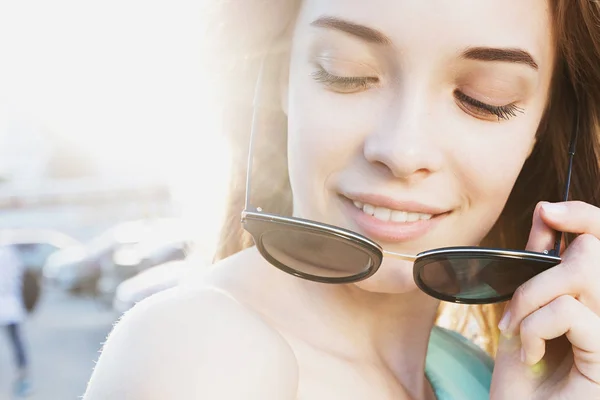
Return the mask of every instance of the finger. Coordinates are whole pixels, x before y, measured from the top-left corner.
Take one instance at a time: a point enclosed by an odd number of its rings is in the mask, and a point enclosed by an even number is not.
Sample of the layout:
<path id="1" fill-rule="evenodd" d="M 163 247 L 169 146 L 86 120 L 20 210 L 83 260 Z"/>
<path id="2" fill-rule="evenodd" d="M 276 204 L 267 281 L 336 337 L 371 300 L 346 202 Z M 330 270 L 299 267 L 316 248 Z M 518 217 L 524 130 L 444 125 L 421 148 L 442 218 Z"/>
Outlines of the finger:
<path id="1" fill-rule="evenodd" d="M 574 296 L 598 315 L 600 315 L 600 270 L 597 266 L 595 260 L 600 260 L 600 240 L 591 235 L 585 234 L 576 238 L 563 258 L 563 262 L 557 266 L 542 272 L 520 286 L 515 292 L 504 317 L 500 329 L 509 335 L 517 328 L 523 319 L 538 309 L 548 304 L 554 299 L 563 295 L 569 295 Z"/>
<path id="2" fill-rule="evenodd" d="M 572 345 L 577 368 L 585 375 L 596 382 L 600 382 L 600 343 L 597 339 L 600 335 L 600 318 L 588 308 L 571 296 L 561 296 L 523 320 L 520 329 L 520 335 L 522 346 L 522 361 L 530 366 L 537 363 L 543 358 L 545 351 L 545 341 L 560 337 L 565 334 Z"/>
<path id="3" fill-rule="evenodd" d="M 547 270 L 539 274 L 523 284 L 516 290 L 506 311 L 499 326 L 500 331 L 508 335 L 512 335 L 519 327 L 524 318 L 549 303 L 556 298 L 562 295 L 570 295 L 577 296 L 576 291 L 577 287 L 561 263 L 561 265 Z"/>
<path id="4" fill-rule="evenodd" d="M 526 249 L 531 251 L 542 252 L 545 250 L 553 249 L 556 236 L 555 230 L 546 224 L 541 215 L 542 207 L 548 202 L 539 202 L 536 206 L 533 214 L 532 225 L 526 247 Z"/>
<path id="5" fill-rule="evenodd" d="M 579 234 L 588 233 L 600 238 L 600 209 L 587 203 L 579 201 L 570 201 L 558 203 L 541 203 L 539 213 L 544 223 L 554 230 Z"/>

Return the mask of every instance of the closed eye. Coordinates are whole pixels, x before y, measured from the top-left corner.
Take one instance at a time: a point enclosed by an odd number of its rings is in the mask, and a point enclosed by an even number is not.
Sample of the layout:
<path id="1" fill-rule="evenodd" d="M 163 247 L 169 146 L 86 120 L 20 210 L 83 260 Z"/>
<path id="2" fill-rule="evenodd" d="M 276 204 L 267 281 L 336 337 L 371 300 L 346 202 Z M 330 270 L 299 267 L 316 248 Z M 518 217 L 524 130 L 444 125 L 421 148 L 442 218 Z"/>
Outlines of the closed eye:
<path id="1" fill-rule="evenodd" d="M 380 82 L 378 77 L 367 76 L 361 77 L 360 76 L 346 77 L 334 75 L 325 70 L 322 66 L 318 65 L 316 70 L 311 74 L 314 80 L 325 85 L 327 88 L 340 93 L 355 93 L 370 89 L 371 88 L 376 86 Z"/>
<path id="2" fill-rule="evenodd" d="M 513 103 L 501 106 L 495 106 L 482 102 L 471 97 L 458 90 L 455 90 L 454 95 L 456 99 L 461 105 L 462 108 L 472 114 L 476 114 L 475 117 L 486 117 L 495 116 L 498 121 L 503 120 L 507 120 L 518 115 L 516 113 L 523 113 L 524 110 Z"/>

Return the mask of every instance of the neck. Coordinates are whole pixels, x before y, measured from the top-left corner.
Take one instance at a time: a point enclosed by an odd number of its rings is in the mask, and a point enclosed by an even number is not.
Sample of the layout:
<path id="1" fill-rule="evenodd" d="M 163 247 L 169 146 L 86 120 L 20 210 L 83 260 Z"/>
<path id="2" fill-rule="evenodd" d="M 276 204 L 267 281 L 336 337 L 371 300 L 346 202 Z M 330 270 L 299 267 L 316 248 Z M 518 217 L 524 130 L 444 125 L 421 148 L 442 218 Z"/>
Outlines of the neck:
<path id="1" fill-rule="evenodd" d="M 256 252 L 260 265 L 263 293 L 256 293 L 263 298 L 263 310 L 283 332 L 296 338 L 319 350 L 356 363 L 368 363 L 390 371 L 414 398 L 423 398 L 428 387 L 423 373 L 428 342 L 439 302 L 429 297 L 416 289 L 404 294 L 388 294 L 369 292 L 353 284 L 339 285 L 322 284 L 300 279 L 279 271 L 262 259 Z M 269 293 L 265 298 L 264 287 L 270 288 Z"/>
<path id="2" fill-rule="evenodd" d="M 391 365 L 402 358 L 402 362 L 409 360 L 424 359 L 430 332 L 434 322 L 438 302 L 415 290 L 404 294 L 390 294 L 369 292 L 353 284 L 343 285 L 328 285 L 299 280 L 296 284 L 300 287 L 299 291 L 310 312 L 307 318 L 313 326 L 317 324 L 333 337 L 338 336 L 335 340 L 339 347 L 355 350 L 357 356 L 371 355 Z M 339 332 L 344 332 L 343 338 L 339 338 Z"/>

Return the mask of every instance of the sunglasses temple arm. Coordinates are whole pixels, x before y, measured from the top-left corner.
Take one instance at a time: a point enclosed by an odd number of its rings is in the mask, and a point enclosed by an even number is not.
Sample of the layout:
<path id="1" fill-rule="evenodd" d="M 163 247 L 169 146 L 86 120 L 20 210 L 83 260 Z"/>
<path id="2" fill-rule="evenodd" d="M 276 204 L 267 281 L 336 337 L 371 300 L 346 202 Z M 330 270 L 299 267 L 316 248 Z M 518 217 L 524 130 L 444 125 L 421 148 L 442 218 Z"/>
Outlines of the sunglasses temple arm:
<path id="1" fill-rule="evenodd" d="M 412 261 L 412 262 L 416 261 L 417 257 L 418 256 L 404 254 L 386 251 L 383 251 L 383 255 L 386 256 L 407 261 Z"/>
<path id="2" fill-rule="evenodd" d="M 579 107 L 577 107 L 576 116 L 576 122 L 574 131 L 572 132 L 569 144 L 568 157 L 568 167 L 566 180 L 563 198 L 563 201 L 568 201 L 569 197 L 570 186 L 571 180 L 573 161 L 575 153 L 576 144 L 579 131 L 580 120 L 579 115 Z M 562 236 L 563 232 L 557 230 L 556 237 L 554 247 L 554 249 L 549 253 L 554 256 L 560 256 L 560 252 Z"/>
<path id="3" fill-rule="evenodd" d="M 266 55 L 261 63 L 258 77 L 256 83 L 253 98 L 253 106 L 252 119 L 249 143 L 248 154 L 246 184 L 245 205 L 245 209 L 250 208 L 250 194 L 253 159 L 253 151 L 258 122 L 258 111 L 260 104 L 260 97 L 264 72 L 266 60 Z"/>

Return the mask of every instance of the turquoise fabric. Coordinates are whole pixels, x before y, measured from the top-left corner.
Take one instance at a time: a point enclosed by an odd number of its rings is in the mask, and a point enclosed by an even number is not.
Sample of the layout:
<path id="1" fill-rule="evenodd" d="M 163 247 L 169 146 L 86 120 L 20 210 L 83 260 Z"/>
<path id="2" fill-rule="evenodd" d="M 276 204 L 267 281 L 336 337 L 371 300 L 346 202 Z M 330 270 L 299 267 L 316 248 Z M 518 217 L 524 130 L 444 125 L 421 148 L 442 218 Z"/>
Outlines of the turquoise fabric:
<path id="1" fill-rule="evenodd" d="M 434 327 L 430 339 L 426 362 L 425 372 L 433 388 L 438 400 L 480 400 L 489 399 L 489 391 L 493 368 L 493 361 L 486 353 L 473 343 L 457 333 L 440 327 Z"/>

